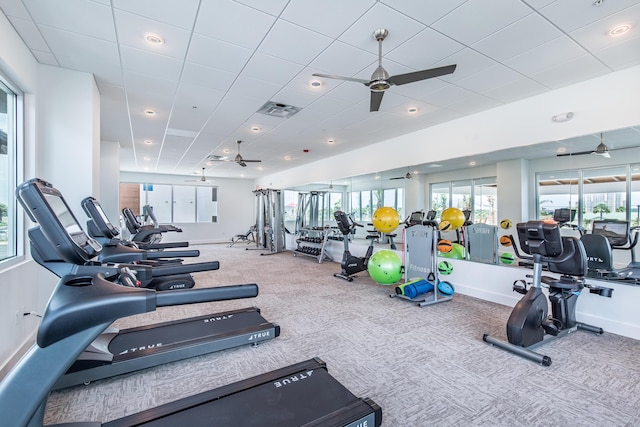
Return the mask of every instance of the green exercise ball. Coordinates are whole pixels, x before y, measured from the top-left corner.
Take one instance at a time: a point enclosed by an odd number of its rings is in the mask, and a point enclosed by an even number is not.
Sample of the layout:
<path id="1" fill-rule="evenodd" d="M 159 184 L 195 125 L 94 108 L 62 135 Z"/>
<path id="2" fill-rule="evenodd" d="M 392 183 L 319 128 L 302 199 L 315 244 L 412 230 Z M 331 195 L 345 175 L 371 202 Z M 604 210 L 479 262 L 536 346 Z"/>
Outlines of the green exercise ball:
<path id="1" fill-rule="evenodd" d="M 439 252 L 438 254 L 439 256 L 444 258 L 459 259 L 465 259 L 465 249 L 463 245 L 456 243 L 452 243 L 451 247 L 451 251 L 447 252 Z"/>
<path id="2" fill-rule="evenodd" d="M 401 258 L 393 251 L 389 250 L 381 250 L 374 253 L 370 258 L 368 262 L 368 271 L 370 276 L 376 283 L 385 285 L 394 284 L 402 278 L 403 271 Z"/>

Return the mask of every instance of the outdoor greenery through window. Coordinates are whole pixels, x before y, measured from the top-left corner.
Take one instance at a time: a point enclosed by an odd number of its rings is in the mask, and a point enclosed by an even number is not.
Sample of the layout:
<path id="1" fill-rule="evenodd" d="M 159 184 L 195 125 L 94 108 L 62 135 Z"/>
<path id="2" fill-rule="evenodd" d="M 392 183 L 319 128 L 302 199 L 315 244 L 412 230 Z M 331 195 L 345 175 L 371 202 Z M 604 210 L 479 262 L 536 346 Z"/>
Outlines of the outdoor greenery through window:
<path id="1" fill-rule="evenodd" d="M 567 208 L 575 211 L 575 218 L 571 223 L 589 231 L 594 220 L 604 219 L 623 220 L 630 221 L 632 227 L 640 224 L 640 165 L 633 164 L 604 168 L 599 168 L 569 171 L 537 173 L 537 195 L 538 215 L 540 219 L 553 218 L 555 209 Z"/>
<path id="2" fill-rule="evenodd" d="M 497 182 L 496 177 L 487 177 L 483 178 L 437 183 L 431 184 L 430 191 L 431 209 L 436 211 L 436 216 L 439 217 L 443 210 L 450 207 L 454 207 L 464 211 L 470 211 L 470 220 L 475 223 L 482 223 L 490 225 L 497 225 Z"/>
<path id="3" fill-rule="evenodd" d="M 17 243 L 16 206 L 14 193 L 17 183 L 17 95 L 5 85 L 0 76 L 0 261 L 17 256 Z"/>

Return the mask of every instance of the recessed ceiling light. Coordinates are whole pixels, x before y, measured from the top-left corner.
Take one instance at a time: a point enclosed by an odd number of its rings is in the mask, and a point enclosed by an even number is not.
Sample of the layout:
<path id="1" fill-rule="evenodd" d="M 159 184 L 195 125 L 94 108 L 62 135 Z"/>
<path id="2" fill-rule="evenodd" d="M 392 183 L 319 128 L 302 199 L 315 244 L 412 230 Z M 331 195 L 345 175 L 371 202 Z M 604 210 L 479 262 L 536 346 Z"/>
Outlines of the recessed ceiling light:
<path id="1" fill-rule="evenodd" d="M 379 180 L 380 178 L 380 176 L 379 175 L 375 175 L 374 178 L 375 180 Z"/>
<path id="2" fill-rule="evenodd" d="M 145 156 L 144 159 L 146 161 L 148 161 L 152 159 L 148 156 Z"/>
<path id="3" fill-rule="evenodd" d="M 291 156 L 289 155 L 288 155 L 283 158 L 286 160 L 291 160 Z"/>
<path id="4" fill-rule="evenodd" d="M 154 34 L 149 34 L 145 35 L 145 40 L 149 43 L 155 45 L 160 45 L 164 43 L 163 39 L 159 36 Z"/>
<path id="5" fill-rule="evenodd" d="M 566 148 L 565 147 L 562 147 L 558 148 L 557 152 L 559 153 L 563 153 L 566 152 Z"/>
<path id="6" fill-rule="evenodd" d="M 335 139 L 332 138 L 328 140 L 327 143 L 331 145 L 334 144 L 335 144 Z"/>
<path id="7" fill-rule="evenodd" d="M 418 170 L 414 170 L 413 173 L 415 175 L 419 174 L 419 171 Z"/>
<path id="8" fill-rule="evenodd" d="M 223 149 L 223 153 L 228 154 L 232 151 L 230 149 L 226 148 L 227 149 Z"/>
<path id="9" fill-rule="evenodd" d="M 150 109 L 146 109 L 145 111 L 144 109 L 144 114 L 148 116 L 155 116 L 156 114 L 156 112 L 155 111 Z"/>
<path id="10" fill-rule="evenodd" d="M 413 114 L 417 112 L 419 110 L 415 107 L 411 107 L 406 111 L 410 114 Z"/>
<path id="11" fill-rule="evenodd" d="M 317 88 L 321 86 L 321 82 L 320 81 L 316 81 L 314 80 L 309 83 L 313 88 Z"/>
<path id="12" fill-rule="evenodd" d="M 612 36 L 619 36 L 624 34 L 628 32 L 631 28 L 631 24 L 622 24 L 614 27 L 609 31 L 609 35 Z"/>
<path id="13" fill-rule="evenodd" d="M 261 128 L 257 126 L 253 126 L 252 128 L 251 126 L 251 131 L 256 132 L 258 132 L 262 129 Z"/>
<path id="14" fill-rule="evenodd" d="M 596 6 L 597 7 L 601 6 L 604 2 L 604 0 L 595 0 L 592 4 L 592 6 Z"/>
<path id="15" fill-rule="evenodd" d="M 468 164 L 471 166 L 475 166 L 476 164 L 476 162 L 474 161 L 472 161 Z"/>
<path id="16" fill-rule="evenodd" d="M 151 145 L 153 142 L 150 140 L 144 140 L 144 144 L 149 145 Z"/>

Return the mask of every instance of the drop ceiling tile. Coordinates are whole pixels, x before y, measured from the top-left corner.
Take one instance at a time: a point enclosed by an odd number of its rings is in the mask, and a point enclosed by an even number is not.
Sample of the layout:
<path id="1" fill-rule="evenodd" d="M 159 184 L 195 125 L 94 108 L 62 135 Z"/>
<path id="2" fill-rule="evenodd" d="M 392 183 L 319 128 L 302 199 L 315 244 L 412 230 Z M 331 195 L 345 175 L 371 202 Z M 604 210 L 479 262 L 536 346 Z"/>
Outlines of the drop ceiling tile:
<path id="1" fill-rule="evenodd" d="M 560 1 L 558 0 L 527 0 L 527 3 L 532 7 L 537 10 L 538 10 L 554 2 L 555 1 Z"/>
<path id="2" fill-rule="evenodd" d="M 456 85 L 477 93 L 483 93 L 521 79 L 521 75 L 518 73 L 500 64 L 497 64 L 493 66 L 482 70 L 468 77 L 456 81 Z"/>
<path id="3" fill-rule="evenodd" d="M 255 53 L 242 71 L 242 74 L 249 77 L 258 78 L 265 81 L 282 85 L 286 84 L 298 74 L 304 67 L 299 64 L 261 53 Z"/>
<path id="4" fill-rule="evenodd" d="M 182 70 L 182 61 L 171 57 L 157 54 L 147 51 L 137 49 L 126 46 L 122 46 L 120 52 L 121 52 L 122 64 L 124 70 L 131 71 L 144 75 L 148 75 L 167 80 L 178 80 Z"/>
<path id="5" fill-rule="evenodd" d="M 115 20 L 119 43 L 123 45 L 183 60 L 189 43 L 190 35 L 189 31 L 164 23 L 118 9 L 114 10 Z M 153 45 L 147 42 L 145 38 L 147 34 L 153 34 L 161 37 L 164 42 L 159 45 Z"/>
<path id="6" fill-rule="evenodd" d="M 113 4 L 114 8 L 137 14 L 146 18 L 158 21 L 188 30 L 192 29 L 195 23 L 196 15 L 198 10 L 199 0 L 185 0 L 164 2 L 155 0 L 138 0 L 134 1 L 126 0 L 113 0 Z"/>
<path id="7" fill-rule="evenodd" d="M 112 42 L 116 42 L 115 31 L 112 18 L 111 8 L 105 5 L 94 2 L 82 0 L 60 0 L 53 2 L 44 2 L 36 0 L 25 0 L 25 5 L 29 12 L 32 18 L 36 23 L 108 41 Z"/>
<path id="8" fill-rule="evenodd" d="M 448 82 L 455 82 L 477 73 L 496 64 L 497 62 L 481 54 L 470 48 L 466 48 L 444 59 L 438 63 L 433 65 L 434 67 L 445 66 L 454 64 L 458 65 L 453 73 L 438 78 Z"/>
<path id="9" fill-rule="evenodd" d="M 259 47 L 257 51 L 303 65 L 310 63 L 316 56 L 329 46 L 333 39 L 288 22 L 279 20 L 273 27 L 263 42 Z"/>
<path id="10" fill-rule="evenodd" d="M 209 67 L 191 62 L 185 62 L 181 80 L 184 82 L 191 82 L 195 84 L 225 92 L 230 88 L 237 75 L 231 72 Z"/>
<path id="11" fill-rule="evenodd" d="M 531 75 L 530 78 L 552 89 L 556 89 L 596 77 L 605 74 L 610 71 L 601 62 L 589 55 L 585 55 L 578 58 L 565 62 Z"/>
<path id="12" fill-rule="evenodd" d="M 530 75 L 543 70 L 554 66 L 559 63 L 569 60 L 577 58 L 585 54 L 585 50 L 569 37 L 562 36 L 552 40 L 504 61 L 505 64 L 525 75 Z"/>
<path id="13" fill-rule="evenodd" d="M 569 34 L 586 49 L 594 51 L 603 49 L 634 37 L 639 37 L 638 30 L 638 25 L 640 22 L 640 3 L 627 9 L 623 12 L 616 13 L 576 30 Z M 609 31 L 616 26 L 625 23 L 635 24 L 635 29 L 634 27 L 626 33 L 618 36 L 609 36 Z"/>
<path id="14" fill-rule="evenodd" d="M 434 91 L 419 99 L 419 100 L 441 108 L 469 97 L 473 94 L 470 91 L 461 87 L 454 85 L 447 85 L 441 89 Z"/>
<path id="15" fill-rule="evenodd" d="M 51 52 L 40 52 L 42 51 L 33 50 L 32 52 L 37 61 L 41 64 L 55 66 L 60 66 L 59 62 L 57 60 Z"/>
<path id="16" fill-rule="evenodd" d="M 503 61 L 557 38 L 563 35 L 560 31 L 541 17 L 535 14 L 531 14 L 500 30 L 472 45 L 473 48 L 480 52 L 497 61 Z"/>
<path id="17" fill-rule="evenodd" d="M 248 95 L 257 99 L 264 99 L 263 103 L 269 100 L 280 90 L 281 86 L 277 84 L 254 78 L 242 75 L 240 75 L 236 80 L 230 89 L 227 94 L 227 98 L 233 98 L 236 96 Z"/>
<path id="18" fill-rule="evenodd" d="M 237 2 L 265 12 L 274 16 L 277 16 L 281 14 L 285 7 L 291 0 L 271 0 L 267 2 L 263 0 L 237 0 Z"/>
<path id="19" fill-rule="evenodd" d="M 601 50 L 596 51 L 594 55 L 609 67 L 614 70 L 620 70 L 624 68 L 640 64 L 640 37 L 635 37 Z"/>
<path id="20" fill-rule="evenodd" d="M 369 10 L 376 2 L 372 0 L 353 0 L 346 2 L 342 0 L 326 0 L 310 9 L 308 1 L 290 1 L 280 18 L 333 38 L 337 38 L 356 20 Z"/>
<path id="21" fill-rule="evenodd" d="M 390 52 L 398 46 L 404 41 L 418 33 L 424 29 L 425 25 L 418 22 L 406 16 L 379 2 L 340 36 L 339 40 L 365 50 L 378 56 L 378 43 L 373 37 L 374 31 L 381 28 L 387 29 L 389 34 L 383 43 L 383 56 L 386 52 Z"/>
<path id="22" fill-rule="evenodd" d="M 364 68 L 370 68 L 369 77 L 375 68 L 370 66 L 377 62 L 377 56 L 369 52 L 339 41 L 335 41 L 317 57 L 312 61 L 310 65 L 321 73 L 326 74 L 349 77 L 353 76 Z"/>
<path id="23" fill-rule="evenodd" d="M 294 107 L 305 108 L 309 105 L 318 100 L 321 97 L 308 90 L 302 90 L 296 87 L 285 86 L 276 93 L 270 98 L 268 100 L 294 106 Z"/>
<path id="24" fill-rule="evenodd" d="M 370 91 L 369 88 L 362 84 L 355 82 L 340 82 L 339 80 L 335 80 L 337 84 L 330 89 L 325 96 L 338 99 L 357 103 L 369 96 Z M 329 79 L 323 81 L 328 83 Z M 395 89 L 401 89 L 399 87 Z"/>
<path id="25" fill-rule="evenodd" d="M 446 1 L 436 0 L 383 0 L 382 3 L 420 22 L 425 25 L 430 25 L 450 12 L 465 2 L 467 0 L 450 0 Z"/>
<path id="26" fill-rule="evenodd" d="M 214 2 L 201 2 L 198 19 L 194 32 L 254 50 L 260 44 L 275 22 L 275 17 L 255 9 L 230 0 L 218 0 Z"/>
<path id="27" fill-rule="evenodd" d="M 588 25 L 632 6 L 637 5 L 637 0 L 621 0 L 609 1 L 605 0 L 600 6 L 594 6 L 594 2 L 590 1 L 578 2 L 557 1 L 547 6 L 540 9 L 540 13 L 565 32 L 571 32 L 577 29 Z"/>
<path id="28" fill-rule="evenodd" d="M 426 28 L 418 34 L 413 37 L 384 56 L 387 58 L 417 70 L 429 68 L 434 64 L 450 56 L 463 49 L 465 46 L 430 28 Z"/>
<path id="29" fill-rule="evenodd" d="M 470 0 L 430 26 L 431 27 L 468 46 L 481 39 L 494 33 L 531 13 L 531 9 L 521 2 L 510 0 L 493 0 L 489 6 L 485 0 Z M 496 13 L 497 9 L 501 13 Z"/>
<path id="30" fill-rule="evenodd" d="M 516 80 L 509 81 L 504 84 L 485 91 L 481 94 L 503 103 L 509 103 L 540 94 L 548 91 L 549 89 L 537 82 L 525 77 L 521 77 Z"/>
<path id="31" fill-rule="evenodd" d="M 117 85 L 122 85 L 122 78 L 117 45 L 114 43 L 46 26 L 41 26 L 42 35 L 48 40 L 49 47 L 59 63 L 62 67 L 74 70 L 92 73 L 97 77 Z"/>
<path id="32" fill-rule="evenodd" d="M 231 72 L 236 73 L 240 72 L 244 67 L 252 55 L 252 50 L 212 38 L 197 34 L 193 34 L 187 57 L 188 61 L 209 67 Z"/>
<path id="33" fill-rule="evenodd" d="M 30 49 L 42 52 L 49 52 L 49 48 L 38 29 L 35 23 L 31 20 L 13 17 L 8 17 L 12 25 L 20 35 L 22 39 Z"/>
<path id="34" fill-rule="evenodd" d="M 4 14 L 6 16 L 10 18 L 13 17 L 21 19 L 25 19 L 29 20 L 31 19 L 28 12 L 25 7 L 24 3 L 19 1 L 11 0 L 0 0 L 0 9 Z"/>

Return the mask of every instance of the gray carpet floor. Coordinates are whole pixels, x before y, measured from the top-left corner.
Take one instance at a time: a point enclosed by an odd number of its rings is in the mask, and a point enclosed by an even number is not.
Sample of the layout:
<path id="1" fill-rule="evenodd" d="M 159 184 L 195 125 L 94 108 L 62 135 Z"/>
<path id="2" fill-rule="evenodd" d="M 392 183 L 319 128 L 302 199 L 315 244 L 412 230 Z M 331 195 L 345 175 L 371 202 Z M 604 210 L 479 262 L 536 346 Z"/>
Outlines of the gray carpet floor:
<path id="1" fill-rule="evenodd" d="M 225 245 L 198 246 L 202 253 L 201 259 L 221 261 L 220 270 L 195 274 L 198 287 L 257 282 L 261 294 L 254 299 L 161 308 L 155 312 L 118 320 L 115 325 L 123 328 L 251 306 L 258 306 L 265 318 L 280 325 L 281 336 L 255 347 L 239 347 L 51 393 L 44 420 L 48 423 L 76 421 L 106 421 L 318 356 L 327 363 L 329 373 L 357 396 L 370 398 L 383 408 L 383 426 L 640 426 L 640 341 L 612 334 L 596 335 L 581 331 L 541 347 L 553 360 L 551 367 L 544 367 L 483 343 L 482 336 L 485 332 L 505 339 L 505 325 L 511 308 L 458 294 L 451 301 L 421 308 L 407 301 L 388 297 L 393 288 L 376 284 L 363 272 L 351 283 L 333 277 L 340 264 L 325 261 L 319 265 L 315 259 L 286 252 L 265 257 L 241 244 L 230 248 Z"/>

